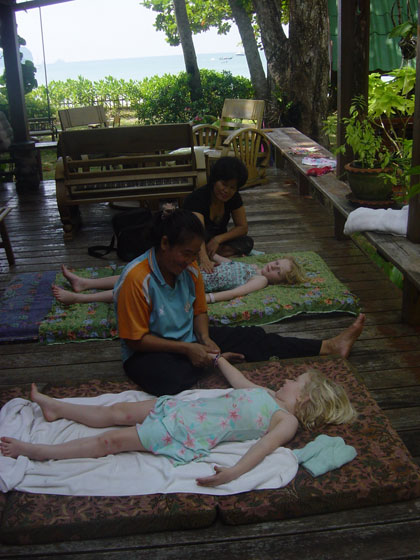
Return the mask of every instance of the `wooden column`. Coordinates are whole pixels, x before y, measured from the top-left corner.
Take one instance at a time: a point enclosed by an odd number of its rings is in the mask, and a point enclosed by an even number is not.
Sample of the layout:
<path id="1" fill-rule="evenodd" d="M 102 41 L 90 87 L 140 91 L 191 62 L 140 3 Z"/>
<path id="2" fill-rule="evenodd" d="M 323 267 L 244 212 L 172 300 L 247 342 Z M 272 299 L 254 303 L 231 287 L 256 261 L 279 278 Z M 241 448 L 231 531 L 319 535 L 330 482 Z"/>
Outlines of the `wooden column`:
<path id="1" fill-rule="evenodd" d="M 348 116 L 352 98 L 356 95 L 364 95 L 367 101 L 368 91 L 369 52 L 370 10 L 370 0 L 338 0 L 338 41 L 337 74 L 338 81 L 337 88 L 338 121 L 337 136 L 337 146 L 343 145 L 345 141 L 345 131 L 341 119 Z M 341 178 L 344 173 L 344 165 L 353 159 L 351 153 L 337 155 L 337 176 Z"/>
<path id="2" fill-rule="evenodd" d="M 420 165 L 420 73 L 419 69 L 420 53 L 420 26 L 418 23 L 417 30 L 417 49 L 416 58 L 417 62 L 416 73 L 416 79 L 415 96 L 416 96 L 414 117 L 413 136 L 413 156 L 412 163 L 414 167 Z M 408 225 L 407 232 L 407 238 L 414 243 L 420 243 L 420 195 L 417 195 L 410 200 L 409 205 Z M 420 176 L 418 175 L 411 178 L 412 184 L 417 184 L 420 180 Z M 418 14 L 420 18 L 420 0 L 418 3 Z"/>
<path id="3" fill-rule="evenodd" d="M 38 187 L 40 181 L 35 146 L 35 142 L 31 141 L 28 130 L 24 92 L 15 14 L 13 5 L 0 5 L 1 37 L 2 35 L 4 61 L 7 78 L 7 92 L 9 103 L 10 122 L 14 133 L 14 141 L 11 151 L 15 160 L 16 174 L 16 184 L 18 188 Z"/>

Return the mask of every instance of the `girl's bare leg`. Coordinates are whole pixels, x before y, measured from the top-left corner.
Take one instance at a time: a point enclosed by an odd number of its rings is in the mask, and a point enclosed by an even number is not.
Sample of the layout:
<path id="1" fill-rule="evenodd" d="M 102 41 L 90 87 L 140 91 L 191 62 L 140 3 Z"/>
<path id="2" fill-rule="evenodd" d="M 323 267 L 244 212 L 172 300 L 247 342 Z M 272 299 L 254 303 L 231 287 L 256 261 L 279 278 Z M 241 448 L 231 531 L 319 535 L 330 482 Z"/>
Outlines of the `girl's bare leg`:
<path id="1" fill-rule="evenodd" d="M 95 458 L 118 453 L 132 451 L 147 451 L 143 446 L 139 438 L 136 427 L 132 426 L 130 427 L 111 430 L 97 436 L 86 437 L 55 445 L 27 443 L 10 437 L 2 437 L 0 440 L 0 451 L 5 456 L 16 458 L 20 455 L 26 456 L 30 459 L 41 461 L 52 459 L 89 458 Z"/>
<path id="2" fill-rule="evenodd" d="M 55 298 L 60 302 L 66 305 L 69 305 L 77 303 L 85 303 L 98 302 L 113 303 L 113 290 L 108 290 L 92 293 L 86 293 L 88 294 L 72 292 L 59 287 L 60 286 L 52 285 L 52 291 Z"/>
<path id="3" fill-rule="evenodd" d="M 73 291 L 77 293 L 90 289 L 107 290 L 111 290 L 114 288 L 115 284 L 119 277 L 118 275 L 111 276 L 103 278 L 87 278 L 81 277 L 72 272 L 64 265 L 62 265 L 61 268 L 63 276 L 66 278 L 71 285 Z"/>
<path id="4" fill-rule="evenodd" d="M 45 420 L 52 421 L 63 418 L 77 422 L 88 426 L 97 428 L 115 426 L 133 426 L 138 423 L 142 423 L 154 406 L 156 399 L 151 399 L 134 403 L 116 403 L 110 406 L 94 405 L 83 405 L 66 402 L 52 398 L 38 391 L 36 385 L 32 383 L 31 394 L 30 396 L 32 401 L 39 405 L 43 413 Z"/>

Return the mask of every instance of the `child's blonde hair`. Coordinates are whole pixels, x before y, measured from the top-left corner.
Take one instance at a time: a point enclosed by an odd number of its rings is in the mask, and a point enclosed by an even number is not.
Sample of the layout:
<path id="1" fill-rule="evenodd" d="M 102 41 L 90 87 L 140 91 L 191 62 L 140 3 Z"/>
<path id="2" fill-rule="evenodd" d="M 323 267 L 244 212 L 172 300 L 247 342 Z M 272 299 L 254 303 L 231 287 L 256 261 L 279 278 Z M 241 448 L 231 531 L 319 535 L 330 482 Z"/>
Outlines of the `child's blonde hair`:
<path id="1" fill-rule="evenodd" d="M 290 255 L 286 255 L 282 258 L 289 260 L 291 264 L 291 270 L 288 272 L 286 272 L 283 283 L 288 284 L 295 284 L 302 283 L 307 280 L 306 276 L 302 268 L 296 261 L 294 257 Z"/>
<path id="2" fill-rule="evenodd" d="M 296 407 L 295 414 L 302 426 L 308 430 L 312 430 L 326 424 L 340 424 L 352 422 L 357 417 L 357 413 L 351 404 L 347 394 L 342 386 L 328 379 L 319 371 L 315 369 L 309 369 L 310 379 L 305 385 Z"/>

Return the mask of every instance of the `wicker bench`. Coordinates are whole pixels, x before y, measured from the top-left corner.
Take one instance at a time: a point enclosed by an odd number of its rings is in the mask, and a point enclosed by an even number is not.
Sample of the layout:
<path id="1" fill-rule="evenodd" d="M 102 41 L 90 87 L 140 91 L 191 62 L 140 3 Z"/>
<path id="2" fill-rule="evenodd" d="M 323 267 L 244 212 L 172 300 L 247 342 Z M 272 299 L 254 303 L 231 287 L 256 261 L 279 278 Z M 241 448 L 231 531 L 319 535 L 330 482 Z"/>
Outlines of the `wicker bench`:
<path id="1" fill-rule="evenodd" d="M 306 174 L 308 167 L 302 164 L 302 155 L 294 153 L 293 149 L 297 147 L 304 149 L 314 148 L 329 158 L 334 157 L 330 152 L 294 128 L 278 128 L 266 133 L 276 151 L 276 164 L 281 167 L 286 162 L 295 174 L 297 179 L 299 195 L 308 195 L 312 187 L 325 204 L 326 200 L 332 207 L 334 215 L 334 234 L 337 239 L 347 239 L 343 232 L 344 226 L 348 214 L 356 208 L 347 198 L 351 191 L 347 184 L 340 180 L 332 173 L 319 176 L 310 176 Z M 403 287 L 402 320 L 414 325 L 420 325 L 420 244 L 411 243 L 407 238 L 374 232 L 363 232 L 365 236 L 383 258 L 391 263 L 402 272 L 404 278 Z"/>
<path id="2" fill-rule="evenodd" d="M 198 175 L 193 144 L 192 129 L 189 124 L 167 124 L 163 125 L 107 128 L 75 131 L 65 131 L 60 134 L 58 150 L 60 154 L 56 168 L 56 191 L 58 207 L 66 239 L 71 239 L 74 231 L 79 223 L 79 205 L 103 202 L 112 202 L 132 200 L 152 202 L 161 199 L 181 200 L 195 188 Z M 190 147 L 181 154 L 169 153 L 181 147 Z"/>

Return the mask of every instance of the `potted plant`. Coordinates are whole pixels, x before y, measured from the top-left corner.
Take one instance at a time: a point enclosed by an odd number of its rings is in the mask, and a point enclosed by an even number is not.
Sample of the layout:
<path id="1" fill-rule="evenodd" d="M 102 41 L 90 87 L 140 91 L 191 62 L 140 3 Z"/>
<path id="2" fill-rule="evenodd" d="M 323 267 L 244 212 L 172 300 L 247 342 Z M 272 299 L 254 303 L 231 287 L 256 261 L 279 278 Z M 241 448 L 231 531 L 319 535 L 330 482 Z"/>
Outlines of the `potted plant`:
<path id="1" fill-rule="evenodd" d="M 351 163 L 345 164 L 349 185 L 355 199 L 363 201 L 382 201 L 389 200 L 392 195 L 392 185 L 383 174 L 392 172 L 390 165 L 392 158 L 392 153 L 385 145 L 373 118 L 368 115 L 366 102 L 363 96 L 356 96 L 351 106 L 349 117 L 343 119 L 346 145 L 339 147 L 340 152 L 344 152 L 347 146 L 351 148 L 355 159 Z"/>
<path id="2" fill-rule="evenodd" d="M 414 91 L 416 75 L 415 69 L 406 66 L 391 72 L 385 79 L 378 73 L 371 74 L 369 78 L 369 101 L 367 107 L 363 96 L 356 97 L 353 101 L 349 117 L 344 120 L 346 145 L 352 149 L 356 160 L 345 166 L 350 186 L 355 199 L 369 201 L 389 201 L 397 190 L 400 199 L 405 196 L 410 184 L 410 177 L 407 172 L 411 166 L 412 146 L 412 126 L 414 110 Z M 346 146 L 342 146 L 339 150 L 344 151 Z"/>
<path id="3" fill-rule="evenodd" d="M 400 48 L 405 64 L 416 57 L 417 33 L 417 18 L 415 13 L 411 8 L 411 4 L 410 0 L 395 0 L 391 8 L 391 17 L 394 27 L 388 35 L 390 38 L 401 37 L 398 44 Z"/>

